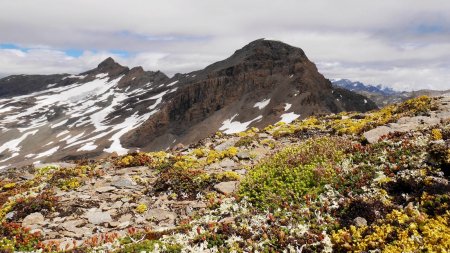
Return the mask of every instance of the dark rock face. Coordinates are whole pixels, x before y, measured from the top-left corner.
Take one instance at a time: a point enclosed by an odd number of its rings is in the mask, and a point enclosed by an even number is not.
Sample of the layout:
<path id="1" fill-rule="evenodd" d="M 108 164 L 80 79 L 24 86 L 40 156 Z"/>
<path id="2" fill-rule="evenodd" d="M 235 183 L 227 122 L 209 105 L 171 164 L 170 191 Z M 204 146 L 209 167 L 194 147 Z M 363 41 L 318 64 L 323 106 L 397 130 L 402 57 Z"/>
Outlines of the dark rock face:
<path id="1" fill-rule="evenodd" d="M 217 131 L 232 133 L 255 127 L 261 128 L 280 121 L 288 122 L 315 114 L 335 113 L 348 110 L 365 112 L 376 108 L 375 104 L 365 97 L 343 89 L 333 87 L 329 80 L 325 79 L 301 49 L 277 41 L 257 40 L 238 50 L 229 58 L 210 65 L 204 69 L 185 74 L 177 74 L 170 78 L 161 72 L 145 71 L 140 67 L 129 68 L 119 65 L 111 57 L 100 63 L 98 67 L 77 75 L 23 76 L 12 76 L 0 80 L 0 139 L 0 167 L 26 160 L 30 162 L 96 157 L 115 152 L 124 153 L 138 148 L 145 151 L 169 148 L 179 143 L 190 144 Z M 29 95 L 24 98 L 16 95 Z M 2 147 L 3 142 L 9 144 Z"/>
<path id="2" fill-rule="evenodd" d="M 68 76 L 66 73 L 62 75 L 16 75 L 10 76 L 0 79 L 0 97 L 9 97 L 23 95 L 44 90 L 48 88 L 49 85 L 55 84 L 60 85 L 64 85 L 64 82 L 60 82 L 62 78 Z"/>
<path id="3" fill-rule="evenodd" d="M 106 59 L 98 65 L 98 67 L 94 69 L 80 74 L 81 75 L 96 75 L 102 73 L 107 73 L 110 78 L 113 78 L 129 72 L 129 68 L 127 67 L 122 66 L 116 62 L 110 57 Z"/>

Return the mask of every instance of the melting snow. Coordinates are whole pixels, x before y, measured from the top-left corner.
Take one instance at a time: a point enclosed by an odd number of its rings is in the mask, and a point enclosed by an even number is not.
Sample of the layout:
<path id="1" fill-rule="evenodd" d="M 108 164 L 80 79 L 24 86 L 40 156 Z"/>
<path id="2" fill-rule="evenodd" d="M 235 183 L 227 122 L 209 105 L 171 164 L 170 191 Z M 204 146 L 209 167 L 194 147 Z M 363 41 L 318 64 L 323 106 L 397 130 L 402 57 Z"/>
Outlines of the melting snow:
<path id="1" fill-rule="evenodd" d="M 100 79 L 104 78 L 108 76 L 108 73 L 99 73 L 101 74 L 97 74 L 96 77 L 95 75 L 96 79 Z"/>
<path id="2" fill-rule="evenodd" d="M 66 140 L 66 143 L 69 144 L 70 144 L 76 141 L 83 136 L 85 132 L 83 130 L 83 132 L 77 135 Z"/>
<path id="3" fill-rule="evenodd" d="M 173 82 L 172 82 L 166 85 L 168 87 L 172 86 L 178 82 L 178 80 Z"/>
<path id="4" fill-rule="evenodd" d="M 4 162 L 13 158 L 14 157 L 18 156 L 20 154 L 18 153 L 13 153 L 11 156 L 4 159 L 0 161 L 0 162 Z"/>
<path id="5" fill-rule="evenodd" d="M 69 75 L 71 76 L 64 77 L 63 80 L 69 78 L 74 78 L 83 79 L 87 76 L 85 75 Z"/>
<path id="6" fill-rule="evenodd" d="M 43 147 L 48 146 L 54 143 L 55 142 L 51 141 L 50 142 L 44 145 L 45 146 Z"/>
<path id="7" fill-rule="evenodd" d="M 86 144 L 78 149 L 76 150 L 79 151 L 91 151 L 96 149 L 97 147 L 98 146 L 93 143 L 95 142 L 90 142 Z"/>
<path id="8" fill-rule="evenodd" d="M 290 123 L 299 117 L 301 116 L 298 114 L 293 113 L 295 112 L 289 112 L 291 113 L 286 113 L 281 115 L 282 120 L 281 118 L 280 122 L 289 123 Z"/>
<path id="9" fill-rule="evenodd" d="M 59 149 L 59 146 L 57 146 L 55 147 L 50 149 L 37 155 L 35 158 L 38 159 L 36 158 L 40 158 L 52 155 L 54 153 Z"/>
<path id="10" fill-rule="evenodd" d="M 284 111 L 287 111 L 291 108 L 292 104 L 286 103 L 284 109 Z"/>
<path id="11" fill-rule="evenodd" d="M 20 137 L 16 139 L 8 141 L 1 146 L 0 147 L 0 153 L 2 153 L 7 150 L 11 151 L 12 152 L 19 152 L 21 148 L 20 146 L 17 146 L 30 135 L 33 135 L 37 133 L 39 131 L 37 130 L 33 130 L 35 131 L 31 131 L 24 134 Z"/>
<path id="12" fill-rule="evenodd" d="M 66 130 L 65 130 L 61 132 L 56 135 L 56 137 L 59 137 L 66 134 L 70 133 L 70 131 Z"/>
<path id="13" fill-rule="evenodd" d="M 271 99 L 265 99 L 265 100 L 255 103 L 254 107 L 258 107 L 260 110 L 264 108 L 270 103 Z"/>
<path id="14" fill-rule="evenodd" d="M 68 122 L 68 118 L 67 120 L 64 120 L 51 126 L 51 128 L 56 128 L 63 125 Z"/>
<path id="15" fill-rule="evenodd" d="M 8 107 L 0 109 L 0 114 L 3 113 L 10 111 L 17 108 L 18 107 L 14 107 L 10 106 L 12 107 Z"/>
<path id="16" fill-rule="evenodd" d="M 231 134 L 240 132 L 245 131 L 246 131 L 248 127 L 252 122 L 261 120 L 262 119 L 262 115 L 259 116 L 254 119 L 243 123 L 236 121 L 233 122 L 233 119 L 239 115 L 237 114 L 235 114 L 232 118 L 224 121 L 219 129 L 220 130 L 227 134 Z"/>
<path id="17" fill-rule="evenodd" d="M 171 91 L 168 90 L 164 91 L 147 99 L 141 101 L 156 99 L 155 103 L 148 108 L 150 110 L 151 110 L 155 109 L 158 105 L 159 104 L 162 102 L 162 99 L 164 95 L 170 92 Z"/>
<path id="18" fill-rule="evenodd" d="M 69 135 L 64 138 L 59 141 L 63 142 L 61 141 L 66 141 L 71 138 L 71 135 Z"/>
<path id="19" fill-rule="evenodd" d="M 109 140 L 113 141 L 109 148 L 105 148 L 104 151 L 109 153 L 116 152 L 120 155 L 125 155 L 128 151 L 128 149 L 124 148 L 121 144 L 120 138 L 126 133 L 141 125 L 142 123 L 152 115 L 158 111 L 156 110 L 157 111 L 152 111 L 143 115 L 139 116 L 138 117 L 137 113 L 134 114 L 128 118 L 123 122 L 115 125 L 113 130 L 110 132 L 115 131 L 117 131 Z"/>

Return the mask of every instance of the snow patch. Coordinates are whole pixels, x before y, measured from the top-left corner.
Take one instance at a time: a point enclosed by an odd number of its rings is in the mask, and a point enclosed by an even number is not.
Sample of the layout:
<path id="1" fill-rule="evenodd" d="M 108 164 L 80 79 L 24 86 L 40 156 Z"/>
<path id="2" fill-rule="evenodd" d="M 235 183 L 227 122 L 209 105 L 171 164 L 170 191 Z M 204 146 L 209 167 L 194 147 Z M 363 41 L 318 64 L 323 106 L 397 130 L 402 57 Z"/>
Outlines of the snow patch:
<path id="1" fill-rule="evenodd" d="M 121 144 L 120 138 L 126 133 L 138 127 L 146 120 L 152 115 L 158 111 L 159 110 L 153 111 L 152 111 L 143 115 L 139 116 L 136 113 L 131 116 L 121 123 L 115 125 L 113 130 L 110 132 L 117 131 L 109 140 L 112 141 L 112 142 L 109 148 L 105 148 L 104 151 L 110 153 L 117 152 L 117 154 L 122 155 L 126 154 L 128 151 L 128 149 L 124 148 Z"/>
<path id="2" fill-rule="evenodd" d="M 235 114 L 232 118 L 224 121 L 219 129 L 220 130 L 227 134 L 231 134 L 240 132 L 245 131 L 246 131 L 248 127 L 252 122 L 261 120 L 263 118 L 262 115 L 259 116 L 252 120 L 245 122 L 242 123 L 237 121 L 233 121 L 234 118 L 238 116 L 238 114 Z"/>
<path id="3" fill-rule="evenodd" d="M 8 150 L 11 152 L 19 152 L 21 148 L 20 146 L 17 146 L 30 135 L 33 135 L 37 133 L 39 131 L 37 130 L 33 130 L 35 131 L 31 131 L 24 134 L 20 137 L 16 139 L 8 141 L 1 146 L 0 147 L 0 153 L 2 153 L 7 150 Z"/>
<path id="4" fill-rule="evenodd" d="M 260 110 L 264 108 L 270 103 L 271 99 L 265 99 L 259 102 L 255 103 L 254 107 L 256 108 L 256 107 L 260 109 Z"/>
<path id="5" fill-rule="evenodd" d="M 95 142 L 90 142 L 86 144 L 78 149 L 76 150 L 79 151 L 90 151 L 95 150 L 98 146 L 93 143 Z"/>
<path id="6" fill-rule="evenodd" d="M 65 124 L 68 122 L 68 118 L 67 120 L 64 120 L 51 126 L 51 128 L 56 128 Z"/>
<path id="7" fill-rule="evenodd" d="M 70 144 L 76 141 L 81 138 L 84 134 L 85 133 L 83 130 L 83 132 L 77 135 L 66 140 L 66 143 L 69 144 Z"/>
<path id="8" fill-rule="evenodd" d="M 57 146 L 55 147 L 50 149 L 37 155 L 35 158 L 37 159 L 38 158 L 46 157 L 51 155 L 55 153 L 59 148 L 59 146 Z"/>
<path id="9" fill-rule="evenodd" d="M 44 145 L 45 146 L 43 147 L 48 146 L 54 143 L 55 142 L 51 141 L 50 142 Z"/>
<path id="10" fill-rule="evenodd" d="M 279 121 L 282 122 L 289 124 L 290 123 L 299 117 L 301 116 L 298 114 L 293 113 L 295 112 L 289 112 L 291 113 L 286 113 L 281 115 L 280 117 L 283 118 Z"/>
<path id="11" fill-rule="evenodd" d="M 56 135 L 56 137 L 59 137 L 66 134 L 70 133 L 70 131 L 66 130 L 65 130 L 61 132 Z"/>
<path id="12" fill-rule="evenodd" d="M 3 113 L 8 112 L 18 107 L 4 107 L 6 108 L 1 108 L 0 110 L 0 114 Z"/>
<path id="13" fill-rule="evenodd" d="M 108 73 L 101 73 L 99 74 L 98 74 L 94 77 L 97 79 L 102 79 L 108 76 Z"/>
<path id="14" fill-rule="evenodd" d="M 179 80 L 172 82 L 166 85 L 168 87 L 175 85 L 178 81 Z"/>
<path id="15" fill-rule="evenodd" d="M 291 108 L 292 104 L 286 103 L 284 109 L 284 111 L 287 111 Z"/>

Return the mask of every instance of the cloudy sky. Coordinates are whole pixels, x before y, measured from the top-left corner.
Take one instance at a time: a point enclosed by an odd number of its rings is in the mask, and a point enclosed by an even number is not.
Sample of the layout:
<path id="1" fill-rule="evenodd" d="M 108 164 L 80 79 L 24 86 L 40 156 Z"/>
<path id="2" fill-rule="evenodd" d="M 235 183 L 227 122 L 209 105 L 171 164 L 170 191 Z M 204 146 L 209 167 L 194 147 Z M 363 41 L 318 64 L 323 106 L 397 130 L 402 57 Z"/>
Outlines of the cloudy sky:
<path id="1" fill-rule="evenodd" d="M 107 56 L 111 56 L 123 65 L 132 66 L 140 65 L 149 70 L 160 70 L 170 75 L 179 72 L 187 72 L 203 68 L 209 64 L 227 57 L 237 49 L 258 38 L 268 38 L 282 41 L 301 48 L 327 78 L 347 78 L 373 84 L 382 84 L 402 90 L 410 90 L 423 88 L 450 89 L 450 0 L 339 0 L 163 0 L 130 0 L 126 1 L 104 0 L 0 0 L 0 76 L 22 73 L 78 73 L 94 67 Z"/>

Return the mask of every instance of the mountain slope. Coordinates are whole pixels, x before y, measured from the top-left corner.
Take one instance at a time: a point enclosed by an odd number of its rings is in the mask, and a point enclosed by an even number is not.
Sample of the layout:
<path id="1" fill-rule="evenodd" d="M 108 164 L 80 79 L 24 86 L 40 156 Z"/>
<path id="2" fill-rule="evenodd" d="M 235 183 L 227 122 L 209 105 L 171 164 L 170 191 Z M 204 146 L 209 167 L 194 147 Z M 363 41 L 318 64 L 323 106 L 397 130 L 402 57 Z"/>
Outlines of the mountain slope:
<path id="1" fill-rule="evenodd" d="M 22 76 L 8 77 L 0 80 L 0 86 L 18 88 L 0 95 L 0 167 L 19 163 L 26 158 L 30 161 L 37 162 L 95 157 L 114 152 L 121 154 L 138 149 L 147 150 L 166 149 L 178 143 L 189 144 L 218 131 L 232 133 L 245 130 L 252 126 L 261 127 L 281 121 L 288 122 L 314 114 L 322 114 L 347 110 L 366 111 L 376 108 L 374 103 L 362 96 L 345 90 L 332 87 L 331 83 L 320 74 L 314 64 L 310 62 L 302 50 L 277 41 L 257 40 L 237 51 L 228 59 L 212 64 L 204 69 L 186 74 L 177 74 L 170 78 L 160 72 L 145 71 L 140 67 L 130 68 L 122 66 L 109 57 L 96 68 L 78 75 Z"/>
<path id="2" fill-rule="evenodd" d="M 144 252 L 284 252 L 415 252 L 419 249 L 426 252 L 450 252 L 450 215 L 448 208 L 450 201 L 450 96 L 436 98 L 422 97 L 366 113 L 344 113 L 313 117 L 288 124 L 278 124 L 230 135 L 216 134 L 186 148 L 155 152 L 138 152 L 122 156 L 67 164 L 49 164 L 7 170 L 0 174 L 0 252 L 26 251 L 41 252 L 113 252 L 117 253 Z"/>
<path id="3" fill-rule="evenodd" d="M 180 90 L 172 95 L 170 103 L 163 105 L 157 117 L 151 119 L 125 136 L 127 145 L 156 149 L 163 148 L 159 143 L 167 143 L 177 137 L 177 142 L 189 143 L 212 134 L 212 129 L 218 129 L 230 133 L 244 130 L 250 126 L 261 127 L 282 120 L 289 122 L 296 118 L 304 118 L 313 114 L 319 114 L 349 110 L 365 111 L 376 108 L 374 104 L 361 96 L 339 89 L 334 89 L 329 82 L 317 70 L 316 66 L 310 62 L 302 50 L 277 41 L 257 40 L 237 51 L 229 58 L 211 65 L 200 71 L 196 71 L 185 75 L 190 78 L 181 80 Z M 161 136 L 152 142 L 148 142 L 154 135 Z"/>

